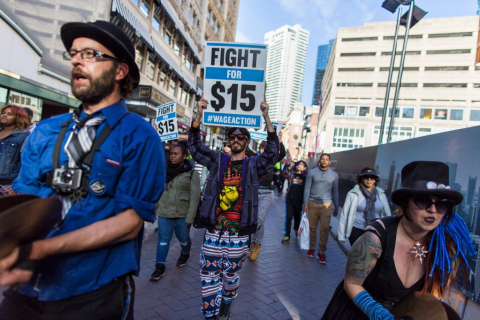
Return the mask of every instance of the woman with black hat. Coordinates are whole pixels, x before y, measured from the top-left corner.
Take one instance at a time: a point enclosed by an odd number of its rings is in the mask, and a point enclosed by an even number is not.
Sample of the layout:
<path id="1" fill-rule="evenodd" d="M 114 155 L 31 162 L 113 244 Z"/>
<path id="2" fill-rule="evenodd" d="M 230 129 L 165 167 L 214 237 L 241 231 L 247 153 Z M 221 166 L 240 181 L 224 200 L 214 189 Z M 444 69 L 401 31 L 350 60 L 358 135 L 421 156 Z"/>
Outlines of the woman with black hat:
<path id="1" fill-rule="evenodd" d="M 406 165 L 402 170 L 402 188 L 395 190 L 392 194 L 392 201 L 400 207 L 398 215 L 375 220 L 353 246 L 348 256 L 345 278 L 337 288 L 324 314 L 322 319 L 395 319 L 389 310 L 400 300 L 415 291 L 431 294 L 441 299 L 457 274 L 461 259 L 469 269 L 466 254 L 475 254 L 467 227 L 459 215 L 453 212 L 453 208 L 463 200 L 462 194 L 448 187 L 449 171 L 448 166 L 443 162 L 417 161 Z"/>
<path id="2" fill-rule="evenodd" d="M 338 231 L 338 240 L 344 242 L 348 238 L 351 245 L 363 234 L 363 230 L 373 221 L 381 217 L 390 216 L 391 212 L 385 193 L 382 189 L 376 186 L 379 179 L 374 169 L 369 167 L 364 167 L 358 177 L 358 184 L 351 190 L 347 194 L 345 202 L 340 215 Z"/>

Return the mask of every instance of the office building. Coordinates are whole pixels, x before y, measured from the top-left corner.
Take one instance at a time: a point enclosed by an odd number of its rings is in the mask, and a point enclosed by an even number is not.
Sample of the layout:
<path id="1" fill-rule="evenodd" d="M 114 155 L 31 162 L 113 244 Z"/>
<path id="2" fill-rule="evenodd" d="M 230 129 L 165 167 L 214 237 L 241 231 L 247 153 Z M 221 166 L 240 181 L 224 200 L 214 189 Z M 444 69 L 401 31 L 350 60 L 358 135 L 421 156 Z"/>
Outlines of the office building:
<path id="1" fill-rule="evenodd" d="M 480 124 L 480 68 L 475 66 L 475 57 L 478 33 L 478 16 L 423 19 L 410 31 L 406 55 L 405 65 L 392 134 L 392 142 L 473 126 Z M 380 124 L 382 116 L 395 29 L 395 21 L 367 23 L 360 27 L 340 28 L 328 64 L 322 86 L 323 100 L 323 107 L 320 115 L 319 130 L 324 137 L 320 150 L 327 152 L 334 152 L 370 146 L 378 144 Z M 388 131 L 402 45 L 405 28 L 401 27 L 400 31 L 395 71 L 392 78 L 393 86 L 391 91 L 384 137 L 386 142 Z"/>
<path id="2" fill-rule="evenodd" d="M 335 40 L 330 40 L 328 44 L 318 46 L 316 68 L 315 73 L 314 88 L 312 100 L 312 105 L 321 105 L 321 99 L 322 95 L 321 91 L 321 87 L 323 79 L 328 62 Z"/>
<path id="3" fill-rule="evenodd" d="M 268 50 L 266 74 L 266 99 L 270 107 L 270 117 L 275 121 L 285 121 L 296 102 L 301 102 L 307 50 L 309 35 L 309 31 L 302 29 L 299 24 L 292 26 L 286 25 L 274 31 L 266 33 L 264 37 L 264 43 L 268 45 Z"/>

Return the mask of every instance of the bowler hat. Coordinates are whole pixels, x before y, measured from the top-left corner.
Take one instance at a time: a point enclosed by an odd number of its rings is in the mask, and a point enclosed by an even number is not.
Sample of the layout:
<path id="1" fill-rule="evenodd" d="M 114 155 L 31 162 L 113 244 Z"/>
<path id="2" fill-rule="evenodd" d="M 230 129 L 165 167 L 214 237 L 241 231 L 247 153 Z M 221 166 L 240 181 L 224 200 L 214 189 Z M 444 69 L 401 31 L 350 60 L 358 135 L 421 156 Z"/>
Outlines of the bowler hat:
<path id="1" fill-rule="evenodd" d="M 422 195 L 439 197 L 443 199 L 451 199 L 456 205 L 462 202 L 463 196 L 460 192 L 453 190 L 448 186 L 449 180 L 449 166 L 442 162 L 432 161 L 415 161 L 404 166 L 401 173 L 402 183 L 402 187 L 394 191 L 391 196 L 392 202 L 400 206 L 404 200 L 414 196 Z"/>
<path id="2" fill-rule="evenodd" d="M 61 29 L 61 38 L 65 47 L 68 51 L 71 47 L 73 42 L 76 38 L 85 37 L 97 41 L 110 50 L 116 57 L 129 66 L 129 71 L 137 86 L 140 80 L 140 75 L 138 67 L 135 61 L 135 49 L 131 40 L 119 27 L 107 21 L 97 20 L 98 21 L 84 22 L 72 22 L 64 24 Z"/>

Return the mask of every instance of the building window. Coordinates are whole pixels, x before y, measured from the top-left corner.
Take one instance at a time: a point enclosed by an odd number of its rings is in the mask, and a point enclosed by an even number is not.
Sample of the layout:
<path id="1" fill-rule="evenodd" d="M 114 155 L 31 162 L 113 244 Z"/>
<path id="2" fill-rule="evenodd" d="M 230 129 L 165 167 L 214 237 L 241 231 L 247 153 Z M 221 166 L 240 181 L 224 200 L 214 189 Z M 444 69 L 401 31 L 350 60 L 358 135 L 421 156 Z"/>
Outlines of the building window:
<path id="1" fill-rule="evenodd" d="M 188 93 L 186 89 L 187 88 L 182 88 L 181 93 L 180 101 L 186 105 L 187 105 L 188 99 Z"/>
<path id="2" fill-rule="evenodd" d="M 18 105 L 22 107 L 27 107 L 31 109 L 34 113 L 33 120 L 38 122 L 41 117 L 43 105 L 43 100 L 32 96 L 11 90 L 8 98 L 8 102 Z M 0 96 L 3 90 L 3 97 L 0 97 L 0 101 L 7 100 L 6 98 L 7 90 L 3 88 L 0 88 Z M 4 105 L 6 103 L 0 102 L 1 105 Z"/>
<path id="3" fill-rule="evenodd" d="M 402 111 L 402 118 L 405 118 L 410 119 L 414 118 L 414 108 L 403 108 Z"/>
<path id="4" fill-rule="evenodd" d="M 421 55 L 421 51 L 406 51 L 406 55 Z M 384 56 L 391 56 L 392 54 L 393 53 L 389 51 L 387 52 L 382 52 L 381 55 Z M 397 51 L 396 54 L 397 55 L 401 55 L 402 53 L 401 51 Z"/>
<path id="5" fill-rule="evenodd" d="M 402 88 L 413 87 L 418 87 L 418 84 L 416 83 L 406 83 L 402 82 L 401 85 Z M 387 83 L 380 83 L 379 82 L 378 87 L 387 87 Z M 391 83 L 391 87 L 396 87 L 396 83 Z"/>
<path id="6" fill-rule="evenodd" d="M 364 135 L 365 135 L 364 129 L 348 128 L 334 128 L 334 134 L 332 146 L 338 151 L 340 150 L 347 150 L 352 149 L 363 148 L 365 141 Z"/>
<path id="7" fill-rule="evenodd" d="M 8 90 L 5 88 L 0 87 L 0 108 L 7 103 L 7 98 Z"/>
<path id="8" fill-rule="evenodd" d="M 348 42 L 365 41 L 374 41 L 378 40 L 378 37 L 364 37 L 360 38 L 342 38 L 342 42 Z"/>
<path id="9" fill-rule="evenodd" d="M 405 67 L 404 66 L 403 71 L 419 71 L 420 68 L 418 67 Z M 379 71 L 389 71 L 389 67 L 380 67 Z M 393 71 L 399 71 L 399 67 L 394 67 Z"/>
<path id="10" fill-rule="evenodd" d="M 219 32 L 220 28 L 219 29 L 218 23 L 215 27 L 215 32 L 218 36 Z"/>
<path id="11" fill-rule="evenodd" d="M 435 115 L 434 119 L 437 120 L 447 120 L 448 112 L 448 110 L 446 109 L 435 109 Z"/>
<path id="12" fill-rule="evenodd" d="M 369 117 L 370 115 L 370 107 L 368 106 L 361 106 L 359 110 L 359 116 L 362 117 Z"/>
<path id="13" fill-rule="evenodd" d="M 175 74 L 172 74 L 169 83 L 168 92 L 173 96 L 175 97 L 175 93 L 177 78 Z"/>
<path id="14" fill-rule="evenodd" d="M 397 107 L 395 111 L 395 118 L 399 118 L 400 112 L 400 107 Z M 388 110 L 388 117 L 391 117 L 392 115 L 392 108 L 391 106 Z"/>
<path id="15" fill-rule="evenodd" d="M 372 87 L 373 85 L 373 83 L 337 83 L 337 87 Z"/>
<path id="16" fill-rule="evenodd" d="M 399 141 L 400 141 L 413 138 L 413 127 L 404 127 L 394 126 L 392 131 L 391 140 L 392 142 Z M 375 125 L 373 134 L 372 139 L 372 144 L 377 144 L 378 142 L 380 129 L 380 125 Z M 388 138 L 388 135 L 389 127 L 387 124 L 384 129 L 383 142 L 384 144 Z"/>
<path id="17" fill-rule="evenodd" d="M 158 32 L 160 32 L 160 18 L 156 16 L 154 16 L 152 20 L 152 25 L 154 29 Z"/>
<path id="18" fill-rule="evenodd" d="M 347 106 L 346 113 L 345 115 L 349 117 L 353 117 L 357 116 L 357 107 L 355 106 Z"/>
<path id="19" fill-rule="evenodd" d="M 179 99 L 181 99 L 182 95 L 183 89 L 184 84 L 183 81 L 179 81 L 178 88 L 177 92 L 175 97 Z"/>
<path id="20" fill-rule="evenodd" d="M 428 135 L 432 134 L 432 128 L 418 128 L 417 137 L 427 136 Z"/>
<path id="21" fill-rule="evenodd" d="M 216 21 L 215 16 L 212 16 L 211 23 L 212 28 L 214 28 L 216 23 Z"/>
<path id="22" fill-rule="evenodd" d="M 480 110 L 471 110 L 470 113 L 470 121 L 480 121 Z"/>
<path id="23" fill-rule="evenodd" d="M 425 88 L 467 88 L 467 84 L 465 83 L 424 83 L 423 86 Z"/>
<path id="24" fill-rule="evenodd" d="M 165 89 L 165 85 L 167 77 L 166 70 L 167 69 L 163 68 L 159 71 L 159 76 L 157 81 L 160 87 L 164 89 Z"/>
<path id="25" fill-rule="evenodd" d="M 148 77 L 151 81 L 152 80 L 154 79 L 155 69 L 155 56 L 153 53 L 149 53 L 149 58 L 147 62 L 146 73 L 147 79 Z"/>
<path id="26" fill-rule="evenodd" d="M 428 108 L 421 108 L 420 113 L 420 119 L 432 119 L 432 109 Z"/>
<path id="27" fill-rule="evenodd" d="M 425 67 L 425 71 L 468 71 L 470 67 L 466 66 L 443 66 L 441 67 Z"/>
<path id="28" fill-rule="evenodd" d="M 341 72 L 366 72 L 373 71 L 376 69 L 374 68 L 339 68 L 338 71 Z"/>
<path id="29" fill-rule="evenodd" d="M 180 56 L 181 44 L 180 36 L 177 36 L 175 39 L 175 41 L 172 41 L 173 48 L 175 53 L 179 56 Z"/>
<path id="30" fill-rule="evenodd" d="M 341 53 L 340 55 L 341 57 L 345 56 L 345 57 L 362 56 L 375 56 L 376 54 L 376 52 L 361 52 L 357 53 Z"/>
<path id="31" fill-rule="evenodd" d="M 211 15 L 211 11 L 207 11 L 207 16 L 206 17 L 207 21 L 210 21 Z"/>
<path id="32" fill-rule="evenodd" d="M 132 0 L 132 1 L 135 5 L 136 6 L 138 7 L 139 0 Z"/>
<path id="33" fill-rule="evenodd" d="M 426 54 L 467 54 L 471 53 L 471 49 L 456 49 L 452 50 L 427 50 Z"/>
<path id="34" fill-rule="evenodd" d="M 434 34 L 430 34 L 429 33 L 428 38 L 440 38 L 459 37 L 470 37 L 474 34 L 471 32 L 459 32 L 457 33 L 450 33 Z"/>
<path id="35" fill-rule="evenodd" d="M 375 110 L 375 117 L 382 117 L 383 115 L 383 107 L 376 107 Z"/>
<path id="36" fill-rule="evenodd" d="M 341 116 L 343 116 L 345 113 L 345 106 L 335 106 L 334 113 L 334 115 Z"/>
<path id="37" fill-rule="evenodd" d="M 149 13 L 150 9 L 150 5 L 147 1 L 143 0 L 142 0 L 140 10 L 144 16 L 148 18 Z"/>
<path id="38" fill-rule="evenodd" d="M 142 70 L 142 66 L 144 58 L 145 46 L 143 42 L 139 42 L 137 45 L 136 50 L 135 60 L 137 65 L 140 70 Z"/>
<path id="39" fill-rule="evenodd" d="M 451 109 L 450 112 L 450 120 L 459 120 L 459 121 L 463 120 L 463 110 L 461 109 Z"/>
<path id="40" fill-rule="evenodd" d="M 423 38 L 423 35 L 409 35 L 408 40 L 413 39 L 419 39 Z M 394 36 L 385 36 L 384 35 L 383 40 L 394 40 Z M 403 39 L 406 37 L 402 35 L 400 35 L 396 37 L 398 40 Z"/>

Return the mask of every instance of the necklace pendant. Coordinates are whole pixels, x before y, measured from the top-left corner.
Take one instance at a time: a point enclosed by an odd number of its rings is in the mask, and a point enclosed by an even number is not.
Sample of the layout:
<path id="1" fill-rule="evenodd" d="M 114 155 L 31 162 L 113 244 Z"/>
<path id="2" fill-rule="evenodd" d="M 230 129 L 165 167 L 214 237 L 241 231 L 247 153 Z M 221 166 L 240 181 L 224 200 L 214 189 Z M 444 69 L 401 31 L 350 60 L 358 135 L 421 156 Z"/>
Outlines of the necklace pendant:
<path id="1" fill-rule="evenodd" d="M 426 258 L 426 255 L 429 251 L 424 250 L 424 246 L 422 246 L 420 242 L 417 241 L 413 246 L 411 250 L 412 256 L 413 254 L 413 258 L 417 258 L 419 259 L 421 264 L 423 264 L 423 259 Z"/>

